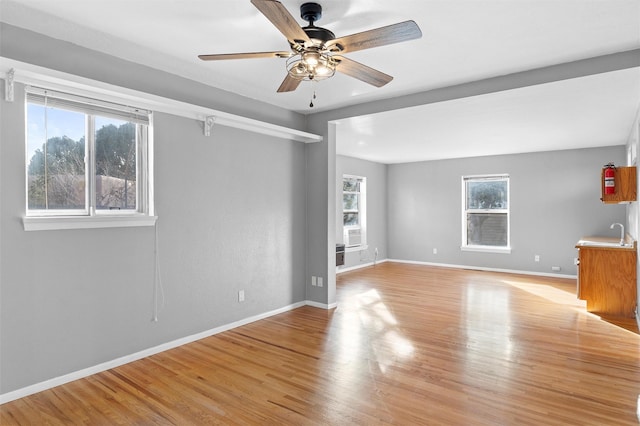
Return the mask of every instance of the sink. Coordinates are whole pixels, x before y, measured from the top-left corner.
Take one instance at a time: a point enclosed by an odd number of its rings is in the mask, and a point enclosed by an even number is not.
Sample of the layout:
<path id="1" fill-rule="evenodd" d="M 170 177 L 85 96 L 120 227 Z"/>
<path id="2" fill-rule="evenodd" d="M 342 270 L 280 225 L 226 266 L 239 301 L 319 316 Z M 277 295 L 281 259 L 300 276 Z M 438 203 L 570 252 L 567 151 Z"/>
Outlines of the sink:
<path id="1" fill-rule="evenodd" d="M 615 248 L 630 248 L 634 246 L 631 244 L 626 244 L 622 245 L 618 242 L 599 241 L 587 240 L 579 240 L 577 245 L 584 246 L 602 247 Z"/>

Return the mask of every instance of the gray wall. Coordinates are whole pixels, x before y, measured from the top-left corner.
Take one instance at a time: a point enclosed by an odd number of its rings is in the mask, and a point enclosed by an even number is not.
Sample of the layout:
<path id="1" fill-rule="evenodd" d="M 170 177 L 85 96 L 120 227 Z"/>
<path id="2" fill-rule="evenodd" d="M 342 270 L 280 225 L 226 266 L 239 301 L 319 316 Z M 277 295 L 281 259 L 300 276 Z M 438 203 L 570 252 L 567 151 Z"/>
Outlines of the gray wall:
<path id="1" fill-rule="evenodd" d="M 615 147 L 482 157 L 388 165 L 388 242 L 388 257 L 394 259 L 549 273 L 552 266 L 560 266 L 562 274 L 575 275 L 577 271 L 573 261 L 577 254 L 575 244 L 580 237 L 591 235 L 618 235 L 609 229 L 611 222 L 625 222 L 625 205 L 604 205 L 600 200 L 600 170 L 609 160 L 622 165 L 625 160 L 625 148 Z M 510 175 L 511 254 L 464 252 L 460 250 L 461 242 L 462 175 L 506 173 Z M 536 254 L 540 255 L 540 262 L 533 262 Z M 433 248 L 437 248 L 437 254 L 433 254 Z"/>
<path id="2" fill-rule="evenodd" d="M 202 122 L 156 112 L 154 119 L 156 212 L 158 216 L 158 262 L 167 302 L 156 323 L 152 322 L 153 308 L 155 230 L 151 227 L 25 232 L 20 221 L 25 212 L 24 89 L 16 83 L 16 100 L 10 103 L 0 99 L 1 116 L 0 165 L 0 393 L 4 393 L 111 360 L 170 341 L 305 300 L 306 251 L 306 144 L 215 125 L 212 137 L 203 137 Z M 0 24 L 2 56 L 17 60 L 293 128 L 305 129 L 304 116 L 204 85 L 8 25 Z M 237 303 L 240 289 L 245 290 L 246 302 Z"/>
<path id="3" fill-rule="evenodd" d="M 336 208 L 335 197 L 335 125 L 324 120 L 310 118 L 307 131 L 324 136 L 321 142 L 308 145 L 306 150 L 307 176 L 307 252 L 306 267 L 307 271 L 306 284 L 307 299 L 326 305 L 331 305 L 335 303 L 335 215 Z M 311 276 L 322 277 L 325 284 L 323 288 L 311 286 Z"/>
<path id="4" fill-rule="evenodd" d="M 376 247 L 378 251 L 377 260 L 387 259 L 387 165 L 339 155 L 336 158 L 336 216 L 336 242 L 342 242 L 343 238 L 342 191 L 342 175 L 347 174 L 367 177 L 367 191 L 366 195 L 367 207 L 367 241 L 368 249 L 363 251 L 347 252 L 345 256 L 345 265 L 338 269 L 343 269 L 373 262 Z"/>
<path id="5" fill-rule="evenodd" d="M 140 351 L 153 346 L 305 300 L 304 288 L 306 245 L 305 144 L 216 125 L 212 137 L 203 137 L 202 122 L 159 113 L 154 114 L 156 199 L 158 219 L 159 265 L 167 303 L 157 323 L 153 323 L 154 231 L 152 227 L 25 232 L 20 221 L 25 212 L 24 89 L 18 83 L 14 103 L 2 102 L 0 159 L 1 231 L 0 360 L 0 394 Z M 237 292 L 245 289 L 246 302 L 237 303 Z"/>

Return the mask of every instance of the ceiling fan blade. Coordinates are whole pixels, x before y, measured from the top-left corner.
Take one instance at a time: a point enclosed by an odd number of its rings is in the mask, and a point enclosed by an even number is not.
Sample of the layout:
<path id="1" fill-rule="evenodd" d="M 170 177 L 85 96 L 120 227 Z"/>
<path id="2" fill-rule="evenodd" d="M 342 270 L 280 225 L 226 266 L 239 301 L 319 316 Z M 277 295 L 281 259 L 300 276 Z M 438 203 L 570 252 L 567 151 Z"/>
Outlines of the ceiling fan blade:
<path id="1" fill-rule="evenodd" d="M 414 21 L 410 20 L 399 23 L 346 36 L 334 39 L 327 43 L 327 49 L 334 51 L 338 51 L 342 53 L 352 52 L 360 50 L 392 44 L 419 38 L 422 36 L 421 30 Z"/>
<path id="2" fill-rule="evenodd" d="M 268 58 L 274 58 L 272 57 L 283 58 L 287 58 L 292 56 L 292 52 L 279 51 L 281 52 L 260 52 L 240 53 L 218 54 L 213 54 L 199 55 L 198 57 L 202 60 L 206 61 L 217 60 L 240 59 Z"/>
<path id="3" fill-rule="evenodd" d="M 251 0 L 251 2 L 287 39 L 290 43 L 305 44 L 311 44 L 311 41 L 305 32 L 294 18 L 280 2 L 275 0 Z"/>
<path id="4" fill-rule="evenodd" d="M 302 80 L 291 77 L 287 72 L 287 74 L 277 91 L 278 93 L 295 91 L 296 89 L 299 85 Z"/>
<path id="5" fill-rule="evenodd" d="M 345 57 L 339 56 L 332 56 L 339 62 L 336 68 L 337 71 L 350 76 L 377 87 L 381 87 L 393 80 L 393 77 L 382 72 Z"/>

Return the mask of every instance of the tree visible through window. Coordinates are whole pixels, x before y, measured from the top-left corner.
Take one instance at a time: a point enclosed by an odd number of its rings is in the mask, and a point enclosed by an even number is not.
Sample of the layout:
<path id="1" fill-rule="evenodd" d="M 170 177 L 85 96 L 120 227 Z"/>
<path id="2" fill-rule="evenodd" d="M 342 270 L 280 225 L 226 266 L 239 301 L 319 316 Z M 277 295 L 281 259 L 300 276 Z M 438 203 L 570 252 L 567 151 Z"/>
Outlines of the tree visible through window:
<path id="1" fill-rule="evenodd" d="M 98 211 L 114 210 L 144 213 L 145 203 L 143 198 L 146 179 L 147 118 L 144 113 L 137 114 L 60 98 L 28 94 L 27 115 L 27 173 L 28 211 L 32 214 L 77 214 L 91 215 Z"/>
<path id="2" fill-rule="evenodd" d="M 505 175 L 463 177 L 464 200 L 463 223 L 463 248 L 499 248 L 508 249 L 510 245 L 509 224 L 509 177 Z"/>

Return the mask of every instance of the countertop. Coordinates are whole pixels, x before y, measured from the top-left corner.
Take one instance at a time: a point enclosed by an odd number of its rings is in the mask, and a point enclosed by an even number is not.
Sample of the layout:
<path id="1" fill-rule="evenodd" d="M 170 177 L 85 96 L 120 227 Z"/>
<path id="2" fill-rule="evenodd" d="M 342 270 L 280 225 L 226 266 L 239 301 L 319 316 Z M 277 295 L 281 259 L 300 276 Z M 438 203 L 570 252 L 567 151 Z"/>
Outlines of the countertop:
<path id="1" fill-rule="evenodd" d="M 613 237 L 591 236 L 582 237 L 577 243 L 575 247 L 579 249 L 583 248 L 594 249 L 607 249 L 620 250 L 635 251 L 637 248 L 637 242 L 632 239 L 627 233 L 625 237 L 624 245 L 620 245 L 620 239 Z"/>

